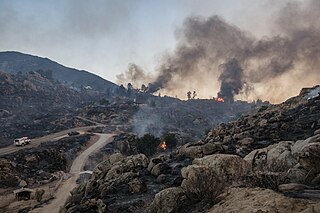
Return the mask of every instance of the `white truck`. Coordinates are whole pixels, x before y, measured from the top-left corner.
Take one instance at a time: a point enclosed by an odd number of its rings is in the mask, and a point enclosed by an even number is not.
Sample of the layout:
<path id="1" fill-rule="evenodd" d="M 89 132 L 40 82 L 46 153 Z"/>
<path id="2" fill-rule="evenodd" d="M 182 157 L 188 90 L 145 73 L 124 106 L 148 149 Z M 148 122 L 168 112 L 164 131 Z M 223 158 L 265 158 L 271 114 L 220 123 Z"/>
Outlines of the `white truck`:
<path id="1" fill-rule="evenodd" d="M 23 137 L 21 138 L 15 139 L 14 141 L 14 145 L 19 146 L 23 146 L 28 144 L 31 143 L 31 139 L 30 139 L 27 137 Z"/>

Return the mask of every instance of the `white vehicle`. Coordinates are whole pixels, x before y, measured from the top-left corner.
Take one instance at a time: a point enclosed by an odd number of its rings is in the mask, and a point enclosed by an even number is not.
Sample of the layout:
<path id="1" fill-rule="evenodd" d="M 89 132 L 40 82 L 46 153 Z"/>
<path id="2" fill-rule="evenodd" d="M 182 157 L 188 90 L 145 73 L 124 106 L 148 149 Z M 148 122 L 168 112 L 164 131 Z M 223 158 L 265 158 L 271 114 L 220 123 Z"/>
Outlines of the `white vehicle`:
<path id="1" fill-rule="evenodd" d="M 23 138 L 15 139 L 14 141 L 14 145 L 19 146 L 23 146 L 28 144 L 31 143 L 31 139 L 30 139 L 27 137 L 21 137 Z"/>

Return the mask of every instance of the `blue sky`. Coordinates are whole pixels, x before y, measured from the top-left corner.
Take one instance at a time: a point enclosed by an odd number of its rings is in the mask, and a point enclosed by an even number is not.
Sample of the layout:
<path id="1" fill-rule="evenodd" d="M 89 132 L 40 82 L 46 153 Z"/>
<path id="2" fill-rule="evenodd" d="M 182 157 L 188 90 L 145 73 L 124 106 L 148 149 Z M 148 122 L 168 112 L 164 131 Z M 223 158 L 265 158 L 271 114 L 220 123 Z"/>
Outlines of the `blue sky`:
<path id="1" fill-rule="evenodd" d="M 203 16 L 220 15 L 226 20 L 246 30 L 259 37 L 271 33 L 268 21 L 281 5 L 285 4 L 288 0 L 152 0 L 90 0 L 0 0 L 0 51 L 14 50 L 49 58 L 64 65 L 90 71 L 112 81 L 116 81 L 116 75 L 125 71 L 129 63 L 135 62 L 151 73 L 164 54 L 172 52 L 176 44 L 175 34 L 177 29 L 182 25 L 184 19 L 189 16 Z"/>

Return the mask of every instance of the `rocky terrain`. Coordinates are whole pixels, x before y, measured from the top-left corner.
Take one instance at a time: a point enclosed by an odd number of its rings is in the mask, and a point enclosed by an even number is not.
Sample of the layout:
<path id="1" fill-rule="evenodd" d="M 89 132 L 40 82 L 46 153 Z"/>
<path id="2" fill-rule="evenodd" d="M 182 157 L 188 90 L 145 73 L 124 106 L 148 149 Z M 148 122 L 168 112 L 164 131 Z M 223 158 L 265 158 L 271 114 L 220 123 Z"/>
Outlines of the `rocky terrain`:
<path id="1" fill-rule="evenodd" d="M 95 99 L 89 95 L 85 95 L 64 86 L 47 78 L 36 72 L 31 72 L 24 75 L 13 75 L 1 72 L 0 73 L 0 131 L 0 147 L 12 144 L 13 139 L 25 136 L 32 138 L 42 136 L 54 132 L 73 127 L 89 125 L 88 122 L 75 118 L 75 109 L 90 100 Z"/>
<path id="2" fill-rule="evenodd" d="M 190 136 L 199 138 L 204 135 L 209 128 L 219 123 L 237 119 L 242 114 L 254 111 L 257 107 L 261 106 L 258 104 L 238 101 L 236 102 L 218 102 L 214 100 L 208 100 L 196 99 L 184 101 L 168 97 L 154 97 L 149 99 L 149 103 L 140 106 L 139 110 L 135 115 L 133 119 L 133 132 L 134 132 L 141 136 L 146 133 L 150 133 L 154 135 L 159 136 L 167 132 L 188 133 Z"/>
<path id="3" fill-rule="evenodd" d="M 257 113 L 243 116 L 235 121 L 218 125 L 211 130 L 201 141 L 187 143 L 173 150 L 162 151 L 152 157 L 141 154 L 127 156 L 117 153 L 110 155 L 98 165 L 89 181 L 74 189 L 62 212 L 257 212 L 258 210 L 266 212 L 315 212 L 319 211 L 320 187 L 319 150 L 320 136 L 320 104 L 319 87 L 301 90 L 300 95 L 276 106 L 261 107 Z"/>
<path id="4" fill-rule="evenodd" d="M 128 97 L 124 96 L 120 100 L 119 96 L 117 101 L 109 102 L 106 104 L 94 105 L 88 106 L 79 110 L 79 115 L 98 122 L 110 125 L 121 125 L 124 132 L 131 132 L 140 136 L 148 133 L 159 137 L 164 134 L 170 132 L 195 138 L 201 138 L 210 127 L 222 122 L 238 119 L 242 114 L 256 111 L 260 106 L 269 106 L 269 103 L 251 103 L 239 101 L 230 103 L 228 102 L 223 103 L 212 100 L 196 99 L 185 101 L 169 97 L 162 97 L 152 96 L 142 93 L 135 93 Z"/>

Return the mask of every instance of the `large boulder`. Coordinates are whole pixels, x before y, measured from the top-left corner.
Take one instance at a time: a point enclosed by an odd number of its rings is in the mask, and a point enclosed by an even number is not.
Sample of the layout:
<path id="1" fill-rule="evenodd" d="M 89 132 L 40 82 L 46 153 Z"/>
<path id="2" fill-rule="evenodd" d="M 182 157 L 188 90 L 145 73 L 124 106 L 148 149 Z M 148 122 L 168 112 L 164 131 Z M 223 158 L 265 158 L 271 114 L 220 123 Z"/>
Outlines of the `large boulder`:
<path id="1" fill-rule="evenodd" d="M 126 156 L 120 153 L 116 153 L 112 154 L 109 158 L 111 164 L 114 164 L 126 158 Z"/>
<path id="2" fill-rule="evenodd" d="M 224 151 L 224 147 L 221 144 L 217 143 L 207 143 L 205 144 L 201 147 L 203 155 L 208 155 Z"/>
<path id="3" fill-rule="evenodd" d="M 320 157 L 320 134 L 319 134 L 304 140 L 300 140 L 295 143 L 292 148 L 292 153 L 302 167 L 307 170 L 312 172 L 313 173 L 319 173 L 320 171 L 320 163 L 319 165 Z"/>
<path id="4" fill-rule="evenodd" d="M 277 170 L 287 170 L 291 168 L 297 164 L 298 163 L 291 153 L 291 146 L 292 146 L 294 142 L 290 141 L 282 141 L 277 144 L 274 144 L 269 146 L 265 148 L 255 150 L 249 153 L 244 159 L 245 160 L 249 163 L 251 169 L 255 169 L 262 170 L 268 168 L 268 169 Z"/>
<path id="5" fill-rule="evenodd" d="M 187 157 L 196 158 L 202 157 L 203 155 L 201 145 L 197 145 L 188 143 L 184 145 L 179 149 L 179 154 L 183 155 Z"/>
<path id="6" fill-rule="evenodd" d="M 158 164 L 163 162 L 163 160 L 159 158 L 154 158 L 150 160 L 147 170 L 151 172 L 154 166 Z"/>
<path id="7" fill-rule="evenodd" d="M 226 175 L 230 178 L 236 178 L 241 176 L 244 174 L 246 174 L 249 168 L 249 164 L 244 160 L 240 157 L 236 155 L 222 154 L 215 154 L 213 155 L 209 155 L 202 158 L 197 158 L 193 160 L 193 164 L 198 165 L 202 165 L 213 168 L 217 174 L 222 175 L 220 176 Z"/>
<path id="8" fill-rule="evenodd" d="M 122 185 L 127 191 L 127 184 L 131 181 L 138 176 L 138 172 L 140 167 L 146 168 L 149 164 L 149 160 L 146 156 L 142 154 L 129 156 L 125 158 L 120 154 L 119 156 L 116 156 L 112 159 L 108 159 L 98 164 L 96 168 L 93 173 L 92 177 L 89 181 L 86 187 L 86 194 L 93 193 L 97 193 L 96 189 L 103 194 L 114 191 L 118 186 Z"/>
<path id="9" fill-rule="evenodd" d="M 309 200 L 301 199 L 288 198 L 281 194 L 276 192 L 269 189 L 253 188 L 231 188 L 228 192 L 223 195 L 224 199 L 219 203 L 214 206 L 207 213 L 224 212 L 228 213 L 235 212 L 241 213 L 256 212 L 286 212 L 290 213 L 297 212 L 301 212 L 309 208 L 314 202 Z"/>
<path id="10" fill-rule="evenodd" d="M 173 188 L 168 188 L 163 190 L 156 194 L 154 199 L 149 208 L 148 212 L 151 213 L 172 213 L 179 212 L 180 208 L 182 207 L 184 202 L 186 199 L 184 191 L 179 187 L 171 187 Z"/>

